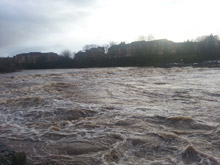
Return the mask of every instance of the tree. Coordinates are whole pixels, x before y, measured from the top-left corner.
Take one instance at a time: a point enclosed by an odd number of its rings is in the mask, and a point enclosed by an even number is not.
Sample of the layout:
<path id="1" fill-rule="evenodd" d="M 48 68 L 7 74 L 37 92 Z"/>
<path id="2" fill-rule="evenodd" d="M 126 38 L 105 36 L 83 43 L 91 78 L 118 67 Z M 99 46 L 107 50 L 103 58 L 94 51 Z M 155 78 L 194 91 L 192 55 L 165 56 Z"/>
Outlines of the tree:
<path id="1" fill-rule="evenodd" d="M 137 41 L 146 41 L 147 37 L 146 39 L 146 36 L 142 35 L 139 35 L 137 39 Z"/>
<path id="2" fill-rule="evenodd" d="M 110 41 L 109 43 L 109 47 L 116 45 L 117 45 L 117 43 L 113 41 Z"/>
<path id="3" fill-rule="evenodd" d="M 86 45 L 83 47 L 83 51 L 86 51 L 92 48 L 97 48 L 98 46 L 99 45 L 91 44 L 90 45 Z"/>
<path id="4" fill-rule="evenodd" d="M 197 37 L 195 40 L 196 42 L 200 42 L 206 39 L 208 36 L 204 35 L 204 36 Z"/>
<path id="5" fill-rule="evenodd" d="M 214 36 L 211 34 L 212 35 L 205 37 L 201 42 L 200 40 L 200 45 L 202 52 L 204 60 L 211 60 L 220 58 L 220 47 L 219 43 L 218 36 Z"/>
<path id="6" fill-rule="evenodd" d="M 63 58 L 68 58 L 68 59 L 72 58 L 72 54 L 70 50 L 66 49 L 67 50 L 63 50 L 61 53 L 61 56 L 65 57 Z"/>
<path id="7" fill-rule="evenodd" d="M 105 54 L 109 53 L 108 52 L 108 48 L 109 50 L 110 46 L 109 44 L 105 44 L 103 45 Z"/>
<path id="8" fill-rule="evenodd" d="M 147 41 L 150 41 L 155 40 L 155 37 L 151 34 L 150 33 L 147 37 Z"/>

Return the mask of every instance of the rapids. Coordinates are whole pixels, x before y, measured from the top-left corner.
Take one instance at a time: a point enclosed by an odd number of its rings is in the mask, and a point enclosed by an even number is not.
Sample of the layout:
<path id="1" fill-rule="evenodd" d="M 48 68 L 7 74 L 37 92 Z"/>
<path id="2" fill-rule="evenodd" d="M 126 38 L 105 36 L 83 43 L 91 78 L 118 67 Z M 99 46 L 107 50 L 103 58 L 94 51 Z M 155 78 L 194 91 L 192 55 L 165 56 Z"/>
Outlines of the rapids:
<path id="1" fill-rule="evenodd" d="M 53 70 L 33 70 L 4 74 L 0 74 L 0 141 L 14 150 L 26 153 L 29 164 L 42 165 L 55 164 L 60 165 L 67 164 L 89 165 L 106 164 L 128 164 L 133 165 L 150 164 L 154 165 L 161 164 L 186 164 L 217 165 L 220 161 L 220 68 L 198 68 L 186 67 L 184 68 L 106 68 Z"/>

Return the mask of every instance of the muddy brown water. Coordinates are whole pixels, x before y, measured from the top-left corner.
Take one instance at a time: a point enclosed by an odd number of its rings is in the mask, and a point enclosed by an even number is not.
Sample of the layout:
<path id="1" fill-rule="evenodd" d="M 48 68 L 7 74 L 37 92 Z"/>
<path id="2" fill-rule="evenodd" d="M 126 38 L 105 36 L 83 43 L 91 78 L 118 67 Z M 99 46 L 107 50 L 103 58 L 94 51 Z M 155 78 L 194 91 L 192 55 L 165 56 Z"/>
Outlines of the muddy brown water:
<path id="1" fill-rule="evenodd" d="M 29 164 L 61 164 L 90 165 L 107 164 L 111 165 L 116 164 L 150 164 L 154 165 L 161 164 L 186 164 L 217 165 L 220 161 L 220 68 L 196 68 L 186 67 L 184 68 L 103 68 L 56 70 L 39 70 L 25 71 L 7 74 L 0 74 L 0 141 L 16 151 L 25 151 Z"/>

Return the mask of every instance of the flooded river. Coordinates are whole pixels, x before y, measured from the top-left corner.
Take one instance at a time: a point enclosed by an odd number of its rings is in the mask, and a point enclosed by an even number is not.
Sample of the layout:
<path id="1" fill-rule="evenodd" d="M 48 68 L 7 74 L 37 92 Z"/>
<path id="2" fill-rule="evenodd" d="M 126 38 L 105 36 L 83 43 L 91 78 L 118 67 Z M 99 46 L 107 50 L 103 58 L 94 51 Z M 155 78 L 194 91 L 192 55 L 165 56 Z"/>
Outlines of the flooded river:
<path id="1" fill-rule="evenodd" d="M 39 70 L 25 71 L 7 74 L 0 74 L 0 141 L 16 151 L 25 151 L 29 164 L 42 165 L 54 164 L 59 165 L 105 165 L 122 164 L 135 165 L 150 164 L 154 165 L 165 164 L 186 164 L 217 165 L 220 161 L 220 68 L 196 68 L 186 67 L 184 68 L 108 68 L 51 70 Z"/>

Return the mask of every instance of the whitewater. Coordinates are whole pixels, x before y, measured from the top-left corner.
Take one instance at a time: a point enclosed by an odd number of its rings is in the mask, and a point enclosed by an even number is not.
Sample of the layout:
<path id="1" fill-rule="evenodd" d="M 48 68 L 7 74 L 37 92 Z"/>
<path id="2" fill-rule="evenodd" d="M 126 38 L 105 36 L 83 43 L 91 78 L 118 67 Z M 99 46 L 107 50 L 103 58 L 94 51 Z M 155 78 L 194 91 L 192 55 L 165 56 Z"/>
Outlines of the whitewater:
<path id="1" fill-rule="evenodd" d="M 218 165 L 220 160 L 220 68 L 196 68 L 190 67 L 156 68 L 120 67 L 118 68 L 63 69 L 47 70 L 28 70 L 12 73 L 0 74 L 0 141 L 18 152 L 24 151 L 30 164 L 55 164 L 100 165 L 126 164 L 135 165 L 150 164 L 154 165 L 161 164 L 185 164 Z"/>

